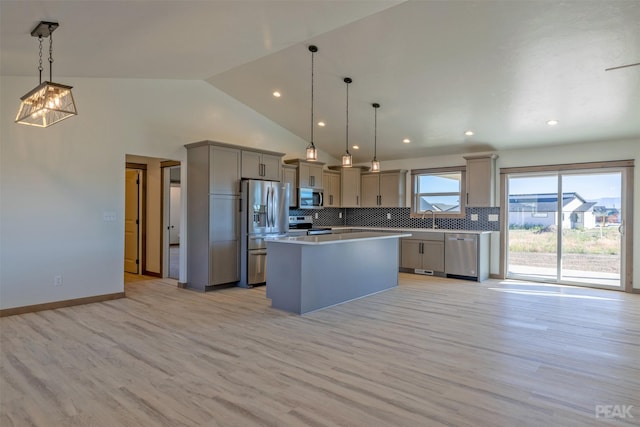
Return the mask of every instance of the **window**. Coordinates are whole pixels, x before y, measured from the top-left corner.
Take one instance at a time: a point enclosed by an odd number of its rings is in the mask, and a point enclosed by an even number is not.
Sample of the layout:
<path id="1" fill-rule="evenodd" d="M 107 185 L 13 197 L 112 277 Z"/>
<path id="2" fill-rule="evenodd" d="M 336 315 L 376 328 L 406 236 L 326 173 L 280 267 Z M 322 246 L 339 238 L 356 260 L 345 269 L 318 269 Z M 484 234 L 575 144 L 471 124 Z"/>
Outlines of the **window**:
<path id="1" fill-rule="evenodd" d="M 464 214 L 463 194 L 465 194 L 465 166 L 458 167 L 412 170 L 412 188 L 413 192 L 412 197 L 412 212 L 413 216 L 422 216 L 425 211 L 432 210 L 436 215 L 459 216 Z"/>

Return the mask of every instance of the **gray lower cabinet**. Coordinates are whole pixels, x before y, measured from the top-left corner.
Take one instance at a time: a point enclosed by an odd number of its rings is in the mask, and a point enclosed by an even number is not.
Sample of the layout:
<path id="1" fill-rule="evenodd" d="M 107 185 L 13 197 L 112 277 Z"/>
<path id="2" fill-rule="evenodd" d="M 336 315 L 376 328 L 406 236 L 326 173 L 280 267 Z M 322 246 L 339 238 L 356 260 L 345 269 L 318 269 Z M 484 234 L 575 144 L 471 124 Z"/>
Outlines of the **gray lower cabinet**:
<path id="1" fill-rule="evenodd" d="M 434 232 L 416 232 L 410 237 L 401 239 L 401 256 L 400 267 L 405 270 L 413 271 L 418 270 L 423 273 L 430 274 L 444 274 L 445 266 L 444 233 Z"/>
<path id="2" fill-rule="evenodd" d="M 236 195 L 210 195 L 209 221 L 209 240 L 210 244 L 209 253 L 210 264 L 209 269 L 209 285 L 213 286 L 240 281 L 239 236 L 239 209 L 240 197 Z"/>

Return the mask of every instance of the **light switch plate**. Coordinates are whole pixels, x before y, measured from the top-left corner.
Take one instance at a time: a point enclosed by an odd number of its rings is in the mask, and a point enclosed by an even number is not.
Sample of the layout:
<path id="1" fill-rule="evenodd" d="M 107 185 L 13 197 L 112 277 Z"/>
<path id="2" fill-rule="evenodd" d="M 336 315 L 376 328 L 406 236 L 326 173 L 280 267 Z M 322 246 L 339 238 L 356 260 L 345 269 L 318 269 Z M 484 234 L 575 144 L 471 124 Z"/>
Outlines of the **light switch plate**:
<path id="1" fill-rule="evenodd" d="M 478 221 L 478 214 L 471 214 L 470 216 L 470 220 L 473 221 Z"/>
<path id="2" fill-rule="evenodd" d="M 494 222 L 499 220 L 499 215 L 497 214 L 489 214 L 488 217 L 488 221 Z"/>
<path id="3" fill-rule="evenodd" d="M 103 214 L 103 221 L 107 222 L 111 222 L 116 221 L 116 212 L 112 211 L 104 211 Z"/>

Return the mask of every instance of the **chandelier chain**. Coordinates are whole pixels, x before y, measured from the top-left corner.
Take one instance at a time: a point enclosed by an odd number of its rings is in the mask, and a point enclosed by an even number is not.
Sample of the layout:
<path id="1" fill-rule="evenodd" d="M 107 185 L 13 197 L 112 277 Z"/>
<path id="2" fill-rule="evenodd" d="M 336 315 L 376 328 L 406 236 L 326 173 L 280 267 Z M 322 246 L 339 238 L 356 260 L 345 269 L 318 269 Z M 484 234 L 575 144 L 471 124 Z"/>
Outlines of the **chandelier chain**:
<path id="1" fill-rule="evenodd" d="M 52 65 L 54 61 L 53 58 L 53 42 L 52 33 L 54 29 L 50 24 L 49 29 L 49 37 L 50 41 L 49 46 L 49 58 L 48 58 L 50 66 L 50 76 L 49 81 L 52 81 Z"/>
<path id="2" fill-rule="evenodd" d="M 39 40 L 39 64 L 38 68 L 39 72 L 39 78 L 41 84 L 42 82 L 42 73 L 43 69 L 42 62 L 42 50 L 43 38 L 41 34 L 38 38 Z"/>

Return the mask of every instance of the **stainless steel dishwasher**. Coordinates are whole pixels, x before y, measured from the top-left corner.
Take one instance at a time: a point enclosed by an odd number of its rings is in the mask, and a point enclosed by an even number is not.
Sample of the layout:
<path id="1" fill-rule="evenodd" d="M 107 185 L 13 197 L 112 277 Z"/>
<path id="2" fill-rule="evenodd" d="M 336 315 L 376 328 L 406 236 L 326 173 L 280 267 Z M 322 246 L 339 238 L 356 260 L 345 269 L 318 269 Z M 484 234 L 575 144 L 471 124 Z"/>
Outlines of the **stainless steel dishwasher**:
<path id="1" fill-rule="evenodd" d="M 445 273 L 448 275 L 478 278 L 478 236 L 471 234 L 457 234 L 446 234 L 445 243 Z"/>

